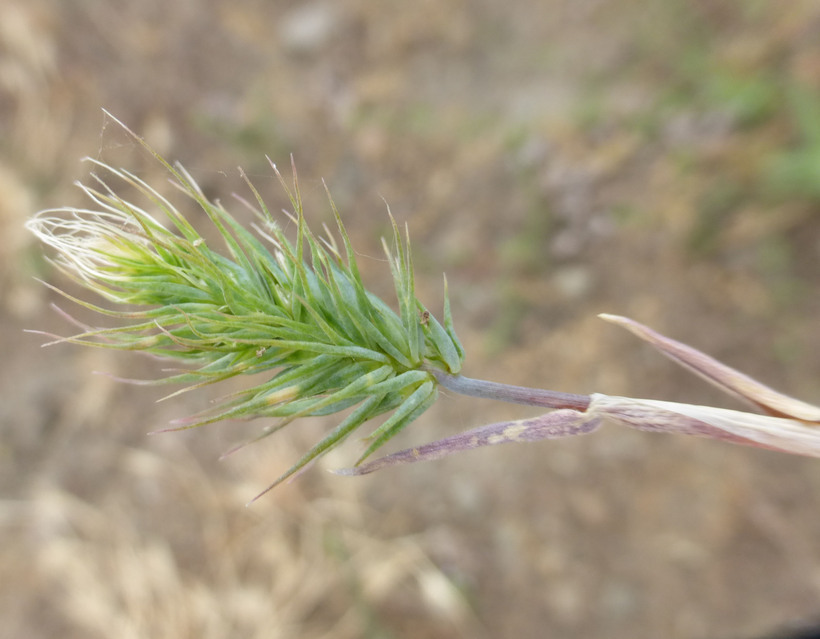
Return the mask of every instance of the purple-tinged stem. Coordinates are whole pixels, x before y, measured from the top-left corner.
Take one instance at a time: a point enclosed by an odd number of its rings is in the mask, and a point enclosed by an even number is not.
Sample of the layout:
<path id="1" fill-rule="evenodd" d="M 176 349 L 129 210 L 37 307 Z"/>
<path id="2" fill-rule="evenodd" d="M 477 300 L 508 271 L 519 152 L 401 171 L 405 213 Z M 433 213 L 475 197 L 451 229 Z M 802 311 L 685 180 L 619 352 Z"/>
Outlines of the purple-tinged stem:
<path id="1" fill-rule="evenodd" d="M 586 411 L 590 403 L 590 396 L 510 385 L 464 377 L 460 375 L 451 375 L 440 370 L 430 368 L 430 371 L 441 386 L 457 393 L 469 396 L 498 400 L 512 403 L 553 408 L 563 408 Z"/>

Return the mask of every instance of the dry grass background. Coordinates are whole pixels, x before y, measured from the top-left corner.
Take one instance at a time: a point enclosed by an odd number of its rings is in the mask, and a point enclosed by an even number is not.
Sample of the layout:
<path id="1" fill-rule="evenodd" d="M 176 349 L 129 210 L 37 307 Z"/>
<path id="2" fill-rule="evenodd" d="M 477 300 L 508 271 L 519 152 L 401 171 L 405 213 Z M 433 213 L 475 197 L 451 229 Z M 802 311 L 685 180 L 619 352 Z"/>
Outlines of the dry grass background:
<path id="1" fill-rule="evenodd" d="M 217 455 L 256 427 L 226 423 L 189 433 L 147 438 L 144 433 L 205 405 L 207 393 L 155 405 L 156 390 L 122 386 L 91 371 L 150 378 L 155 362 L 62 346 L 44 350 L 23 328 L 70 331 L 48 307 L 52 297 L 32 276 L 56 280 L 21 227 L 38 208 L 80 202 L 71 182 L 86 175 L 79 158 L 88 154 L 159 178 L 143 156 L 99 110 L 106 107 L 170 158 L 181 160 L 211 194 L 227 199 L 242 187 L 234 167 L 243 165 L 274 204 L 284 204 L 265 168 L 264 153 L 283 165 L 293 151 L 314 223 L 329 219 L 319 178 L 325 177 L 343 214 L 374 289 L 389 291 L 377 238 L 388 229 L 382 196 L 414 236 L 420 296 L 433 307 L 440 298 L 440 271 L 447 272 L 470 375 L 548 388 L 725 403 L 709 389 L 593 317 L 601 311 L 630 315 L 808 401 L 820 402 L 818 157 L 814 118 L 820 119 L 820 10 L 815 2 L 629 2 L 625 0 L 341 2 L 6 0 L 0 4 L 0 274 L 2 341 L 0 425 L 0 637 L 303 637 L 636 637 L 745 638 L 820 619 L 820 463 L 706 441 L 613 430 L 572 441 L 493 449 L 359 479 L 336 478 L 316 469 L 247 509 L 242 504 L 297 457 L 329 422 L 306 421 L 222 463 Z M 446 397 L 400 439 L 404 445 L 525 412 L 520 408 Z M 354 445 L 329 457 L 325 467 L 344 466 L 356 456 Z"/>

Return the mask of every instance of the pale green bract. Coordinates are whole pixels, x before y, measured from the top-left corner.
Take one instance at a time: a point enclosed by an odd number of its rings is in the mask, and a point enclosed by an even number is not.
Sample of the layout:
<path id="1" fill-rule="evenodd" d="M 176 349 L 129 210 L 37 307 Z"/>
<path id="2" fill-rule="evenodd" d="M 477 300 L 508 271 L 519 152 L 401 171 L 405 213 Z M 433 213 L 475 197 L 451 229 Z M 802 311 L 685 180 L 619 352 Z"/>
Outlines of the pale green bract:
<path id="1" fill-rule="evenodd" d="M 185 369 L 158 382 L 185 384 L 185 391 L 244 374 L 271 372 L 270 379 L 228 398 L 211 410 L 176 422 L 176 428 L 191 428 L 224 419 L 270 417 L 279 419 L 263 430 L 258 440 L 300 417 L 326 415 L 352 408 L 342 421 L 274 483 L 268 490 L 334 447 L 366 421 L 393 412 L 370 434 L 358 464 L 419 416 L 435 401 L 438 386 L 433 370 L 458 375 L 465 354 L 454 330 L 446 293 L 442 324 L 416 299 L 410 246 L 393 221 L 393 242 L 384 244 L 398 299 L 398 313 L 364 287 L 348 236 L 331 199 L 341 241 L 341 250 L 329 232 L 322 239 L 314 235 L 305 222 L 296 173 L 290 186 L 273 166 L 294 210 L 284 218 L 295 226 L 295 237 L 290 241 L 246 177 L 257 203 L 254 233 L 238 223 L 220 203 L 209 200 L 189 174 L 179 165 L 172 166 L 135 136 L 164 165 L 181 191 L 205 213 L 220 235 L 225 250 L 215 251 L 174 204 L 134 174 L 91 159 L 98 171 L 95 187 L 80 185 L 94 205 L 88 209 L 55 209 L 41 212 L 29 221 L 28 228 L 56 251 L 55 264 L 77 282 L 112 302 L 115 308 L 106 308 L 72 297 L 73 302 L 123 322 L 114 328 L 86 328 L 81 334 L 58 341 L 151 353 L 188 364 Z M 117 195 L 124 188 L 131 188 L 145 200 L 142 207 Z"/>

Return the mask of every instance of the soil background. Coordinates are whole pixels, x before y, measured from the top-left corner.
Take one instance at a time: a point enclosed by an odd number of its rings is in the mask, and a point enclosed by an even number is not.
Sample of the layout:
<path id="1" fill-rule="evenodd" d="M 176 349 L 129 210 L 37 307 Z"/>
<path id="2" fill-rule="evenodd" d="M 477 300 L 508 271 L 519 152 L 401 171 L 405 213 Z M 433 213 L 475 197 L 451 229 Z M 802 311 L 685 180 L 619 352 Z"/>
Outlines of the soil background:
<path id="1" fill-rule="evenodd" d="M 125 386 L 109 376 L 155 378 L 162 366 L 138 356 L 62 345 L 41 349 L 44 338 L 23 329 L 69 334 L 73 328 L 49 305 L 59 299 L 34 278 L 76 290 L 50 267 L 22 223 L 39 208 L 85 204 L 73 181 L 90 176 L 84 155 L 129 168 L 152 183 L 165 178 L 103 108 L 188 169 L 210 195 L 229 203 L 234 192 L 248 196 L 235 167 L 242 165 L 275 209 L 286 205 L 264 156 L 287 168 L 293 153 L 312 225 L 332 221 L 321 180 L 326 180 L 359 252 L 365 280 L 389 301 L 391 284 L 378 239 L 390 231 L 385 202 L 412 234 L 419 296 L 431 309 L 440 309 L 443 271 L 447 274 L 456 324 L 467 351 L 466 374 L 516 385 L 737 406 L 596 315 L 600 311 L 628 315 L 806 401 L 820 403 L 820 6 L 817 2 L 561 0 L 280 1 L 228 0 L 1 0 L 0 5 L 0 383 L 0 638 L 394 637 L 747 638 L 770 636 L 820 621 L 820 461 L 709 441 L 607 428 L 589 437 L 524 446 L 495 447 L 352 480 L 324 472 L 355 460 L 359 446 L 353 441 L 294 482 L 246 508 L 243 504 L 293 462 L 333 421 L 308 419 L 220 463 L 220 454 L 264 425 L 226 422 L 179 434 L 145 436 L 174 418 L 202 410 L 221 391 L 199 392 L 156 404 L 164 389 Z M 446 396 L 390 445 L 408 446 L 485 423 L 533 414 L 525 408 Z"/>

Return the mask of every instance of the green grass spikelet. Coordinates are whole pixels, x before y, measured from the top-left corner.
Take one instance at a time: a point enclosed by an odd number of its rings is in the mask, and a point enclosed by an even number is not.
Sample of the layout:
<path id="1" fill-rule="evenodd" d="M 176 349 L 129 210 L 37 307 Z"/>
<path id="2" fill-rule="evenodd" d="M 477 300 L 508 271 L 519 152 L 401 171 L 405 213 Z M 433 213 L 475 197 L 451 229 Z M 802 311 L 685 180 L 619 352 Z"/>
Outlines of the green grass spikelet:
<path id="1" fill-rule="evenodd" d="M 237 221 L 218 201 L 210 201 L 184 167 L 171 165 L 134 136 L 167 170 L 179 191 L 205 213 L 222 241 L 224 252 L 215 250 L 175 204 L 136 175 L 94 159 L 94 186 L 80 185 L 94 207 L 43 211 L 30 221 L 28 227 L 56 252 L 53 262 L 74 281 L 105 298 L 112 306 L 103 306 L 63 293 L 70 301 L 122 323 L 118 327 L 84 327 L 81 333 L 58 341 L 125 350 L 139 350 L 182 363 L 159 382 L 187 385 L 166 397 L 242 375 L 270 372 L 270 379 L 223 399 L 208 411 L 175 422 L 174 428 L 190 428 L 225 419 L 267 417 L 281 420 L 260 432 L 262 438 L 300 417 L 324 415 L 351 409 L 341 422 L 276 481 L 285 480 L 334 447 L 367 420 L 390 414 L 371 436 L 363 460 L 421 414 L 435 400 L 437 383 L 431 369 L 458 374 L 464 354 L 453 329 L 445 283 L 444 323 L 439 322 L 416 297 L 412 256 L 406 228 L 404 238 L 391 214 L 392 238 L 383 244 L 393 278 L 398 312 L 365 288 L 352 244 L 333 200 L 328 196 L 341 244 L 326 230 L 326 237 L 316 237 L 306 223 L 296 171 L 290 185 L 272 164 L 292 208 L 283 218 L 295 225 L 295 237 L 289 239 L 255 187 L 242 172 L 256 205 L 243 201 L 257 217 L 250 229 Z M 144 200 L 140 205 L 117 195 L 126 188 Z"/>

